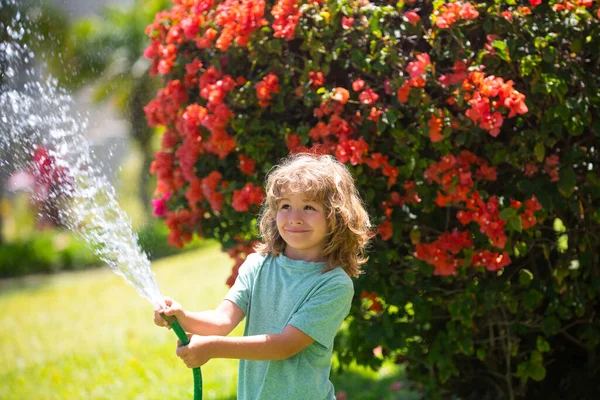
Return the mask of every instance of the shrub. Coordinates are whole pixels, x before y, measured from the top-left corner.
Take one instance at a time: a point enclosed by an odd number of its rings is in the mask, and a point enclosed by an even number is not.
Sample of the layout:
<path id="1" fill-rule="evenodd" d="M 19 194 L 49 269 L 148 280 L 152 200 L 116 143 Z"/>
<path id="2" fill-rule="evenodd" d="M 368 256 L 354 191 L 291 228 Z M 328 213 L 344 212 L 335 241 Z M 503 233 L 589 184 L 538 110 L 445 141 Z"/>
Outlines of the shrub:
<path id="1" fill-rule="evenodd" d="M 600 335 L 596 303 L 600 294 L 599 223 L 600 178 L 598 174 L 600 125 L 598 4 L 591 1 L 403 1 L 247 1 L 177 0 L 171 10 L 160 13 L 146 31 L 151 41 L 144 54 L 152 60 L 151 73 L 164 76 L 164 86 L 145 108 L 149 125 L 167 127 L 151 170 L 158 178 L 156 210 L 166 218 L 171 245 L 182 246 L 195 235 L 218 239 L 237 262 L 229 284 L 256 237 L 255 216 L 262 199 L 260 188 L 266 171 L 289 152 L 307 150 L 331 154 L 350 166 L 379 228 L 365 272 L 355 283 L 357 295 L 338 349 L 340 360 L 378 366 L 382 360 L 373 357 L 372 349 L 381 346 L 383 358 L 408 363 L 409 377 L 423 383 L 430 399 L 450 392 L 474 398 L 580 396 L 600 391 L 595 380 L 599 366 L 596 356 Z"/>
<path id="2" fill-rule="evenodd" d="M 138 238 L 138 242 L 143 250 L 148 256 L 150 260 L 155 260 L 183 252 L 182 250 L 169 245 L 167 241 L 168 240 L 169 230 L 162 222 L 156 220 L 151 223 L 143 225 L 137 232 Z M 186 245 L 185 250 L 189 250 L 199 248 L 206 244 L 205 240 L 197 239 Z"/>
<path id="3" fill-rule="evenodd" d="M 30 239 L 19 240 L 3 244 L 0 248 L 0 278 L 22 276 L 37 273 L 51 273 L 60 271 L 87 268 L 100 265 L 99 261 L 87 247 L 73 236 L 64 232 L 60 233 L 50 230 L 45 233 L 41 233 Z"/>

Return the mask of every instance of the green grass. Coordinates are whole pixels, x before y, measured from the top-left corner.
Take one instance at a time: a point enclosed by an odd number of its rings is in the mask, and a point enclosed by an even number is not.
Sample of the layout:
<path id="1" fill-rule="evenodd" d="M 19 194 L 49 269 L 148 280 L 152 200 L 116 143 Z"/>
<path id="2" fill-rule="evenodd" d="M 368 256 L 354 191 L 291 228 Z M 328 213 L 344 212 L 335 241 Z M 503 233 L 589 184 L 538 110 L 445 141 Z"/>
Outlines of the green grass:
<path id="1" fill-rule="evenodd" d="M 153 307 L 121 278 L 105 267 L 100 269 L 0 281 L 0 383 L 0 399 L 191 399 L 193 395 L 192 374 L 174 354 L 176 337 L 174 333 L 155 326 L 152 321 Z M 230 271 L 231 260 L 213 244 L 203 249 L 160 260 L 152 265 L 163 294 L 177 298 L 186 308 L 203 309 L 217 306 L 227 291 L 225 280 Z M 417 397 L 403 391 L 389 393 L 388 386 L 403 377 L 399 369 L 384 369 L 378 373 L 358 368 L 353 368 L 343 375 L 333 377 L 337 390 L 346 392 L 350 400 L 385 399 L 412 399 Z M 212 360 L 202 368 L 205 399 L 234 399 L 236 391 L 237 360 Z M 242 335 L 243 329 L 240 325 L 233 334 Z"/>

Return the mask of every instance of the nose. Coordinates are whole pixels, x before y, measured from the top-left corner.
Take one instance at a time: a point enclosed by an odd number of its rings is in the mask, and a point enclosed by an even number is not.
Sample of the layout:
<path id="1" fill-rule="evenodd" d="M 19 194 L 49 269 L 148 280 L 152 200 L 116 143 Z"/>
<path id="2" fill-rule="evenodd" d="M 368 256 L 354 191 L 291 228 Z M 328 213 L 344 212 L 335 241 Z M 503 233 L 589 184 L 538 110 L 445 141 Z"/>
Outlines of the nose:
<path id="1" fill-rule="evenodd" d="M 303 223 L 300 213 L 301 212 L 296 211 L 292 211 L 289 213 L 289 217 L 288 222 L 290 225 L 299 225 Z"/>

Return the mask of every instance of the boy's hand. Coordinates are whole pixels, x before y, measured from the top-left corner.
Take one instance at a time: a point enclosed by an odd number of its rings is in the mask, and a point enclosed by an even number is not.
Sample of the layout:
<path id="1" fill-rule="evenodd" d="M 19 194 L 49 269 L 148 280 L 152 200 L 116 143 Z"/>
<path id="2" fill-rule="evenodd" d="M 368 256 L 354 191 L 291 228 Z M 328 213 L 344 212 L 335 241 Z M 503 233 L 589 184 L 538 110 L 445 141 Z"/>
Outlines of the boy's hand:
<path id="1" fill-rule="evenodd" d="M 184 311 L 182 307 L 179 303 L 172 299 L 168 297 L 164 297 L 166 307 L 157 309 L 154 312 L 154 322 L 157 326 L 166 327 L 171 330 L 169 323 L 159 314 L 164 314 L 167 316 L 174 316 L 179 319 L 184 318 Z"/>
<path id="2" fill-rule="evenodd" d="M 192 368 L 200 367 L 211 359 L 212 346 L 213 342 L 210 336 L 203 336 L 188 334 L 190 341 L 187 346 L 182 346 L 181 340 L 177 342 L 177 346 L 176 354 L 183 360 L 187 367 Z"/>

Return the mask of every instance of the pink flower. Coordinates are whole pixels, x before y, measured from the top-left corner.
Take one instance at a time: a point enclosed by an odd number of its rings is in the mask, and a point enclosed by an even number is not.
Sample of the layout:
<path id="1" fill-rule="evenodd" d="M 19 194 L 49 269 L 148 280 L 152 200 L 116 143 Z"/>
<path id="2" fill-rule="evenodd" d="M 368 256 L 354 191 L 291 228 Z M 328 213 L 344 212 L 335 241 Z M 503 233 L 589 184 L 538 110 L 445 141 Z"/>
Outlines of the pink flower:
<path id="1" fill-rule="evenodd" d="M 152 202 L 154 209 L 153 215 L 156 217 L 166 217 L 168 212 L 167 204 L 171 196 L 170 192 L 161 197 L 162 198 L 153 199 Z"/>
<path id="2" fill-rule="evenodd" d="M 529 3 L 532 8 L 534 8 L 540 5 L 541 3 L 542 5 L 542 0 L 529 0 Z"/>
<path id="3" fill-rule="evenodd" d="M 411 25 L 416 26 L 418 22 L 419 22 L 421 18 L 420 17 L 416 12 L 412 11 L 407 11 L 409 12 L 404 13 L 404 18 L 406 18 Z"/>
<path id="4" fill-rule="evenodd" d="M 402 389 L 404 385 L 403 382 L 399 381 L 392 383 L 389 388 L 390 391 L 398 391 Z"/>

